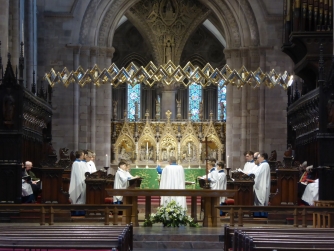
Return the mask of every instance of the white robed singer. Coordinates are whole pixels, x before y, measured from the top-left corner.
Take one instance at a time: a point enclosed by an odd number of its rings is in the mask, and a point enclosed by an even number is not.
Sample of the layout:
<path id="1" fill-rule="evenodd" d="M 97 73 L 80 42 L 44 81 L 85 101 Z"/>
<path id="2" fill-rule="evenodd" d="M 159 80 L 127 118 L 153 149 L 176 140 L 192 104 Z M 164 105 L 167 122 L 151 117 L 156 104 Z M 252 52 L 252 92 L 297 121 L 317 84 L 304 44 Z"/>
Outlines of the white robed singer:
<path id="1" fill-rule="evenodd" d="M 257 168 L 252 169 L 252 171 L 255 175 L 254 184 L 254 190 L 256 198 L 255 201 L 254 205 L 261 206 L 267 206 L 269 201 L 270 189 L 270 182 L 271 184 L 270 177 L 270 169 L 269 165 L 267 161 L 263 161 Z"/>
<path id="2" fill-rule="evenodd" d="M 314 205 L 314 201 L 317 201 L 319 197 L 319 180 L 317 179 L 313 182 L 315 183 L 310 183 L 306 186 L 305 190 L 301 199 L 306 202 L 311 206 Z"/>
<path id="3" fill-rule="evenodd" d="M 176 158 L 174 157 L 170 157 L 169 165 L 166 166 L 163 170 L 161 176 L 160 185 L 160 189 L 185 189 L 185 180 L 184 169 L 181 165 L 177 165 L 176 162 Z M 187 208 L 186 201 L 186 197 L 182 196 L 162 196 L 161 199 L 161 204 L 162 206 L 166 206 L 167 204 L 173 200 L 180 206 L 185 209 Z"/>
<path id="4" fill-rule="evenodd" d="M 114 189 L 126 189 L 128 186 L 128 180 L 131 179 L 128 172 L 125 170 L 126 166 L 127 165 L 123 162 L 119 163 L 121 164 L 119 168 L 118 166 L 118 171 L 116 172 L 114 184 Z M 122 202 L 123 200 L 123 196 L 116 195 L 112 197 L 115 205 L 116 202 Z"/>
<path id="5" fill-rule="evenodd" d="M 213 172 L 209 173 L 210 184 L 210 188 L 216 190 L 226 190 L 227 184 L 226 173 L 225 175 L 224 170 L 214 170 Z M 218 203 L 224 203 L 226 199 L 226 197 L 220 197 L 220 202 Z"/>
<path id="6" fill-rule="evenodd" d="M 86 202 L 86 191 L 85 174 L 88 170 L 87 164 L 85 161 L 77 159 L 73 163 L 71 173 L 71 177 L 69 191 L 70 200 L 72 204 L 85 204 Z"/>

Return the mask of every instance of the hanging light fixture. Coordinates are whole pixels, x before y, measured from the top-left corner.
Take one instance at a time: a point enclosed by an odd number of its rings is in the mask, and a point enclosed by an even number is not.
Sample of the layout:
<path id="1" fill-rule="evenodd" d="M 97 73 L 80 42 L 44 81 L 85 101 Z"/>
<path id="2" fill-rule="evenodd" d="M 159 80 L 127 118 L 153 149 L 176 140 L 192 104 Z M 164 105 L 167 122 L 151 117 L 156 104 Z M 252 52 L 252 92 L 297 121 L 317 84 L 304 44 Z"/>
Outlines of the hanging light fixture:
<path id="1" fill-rule="evenodd" d="M 144 67 L 142 66 L 138 67 L 134 63 L 130 63 L 126 68 L 122 67 L 120 70 L 114 63 L 107 69 L 102 70 L 96 65 L 91 69 L 84 70 L 80 65 L 76 71 L 69 72 L 66 67 L 60 72 L 56 73 L 54 69 L 51 69 L 50 72 L 45 74 L 44 79 L 53 87 L 58 84 L 62 84 L 67 87 L 71 84 L 78 84 L 82 87 L 88 84 L 93 84 L 99 86 L 103 84 L 110 84 L 116 87 L 122 84 L 128 84 L 132 86 L 142 83 L 151 87 L 156 84 L 161 83 L 168 86 L 177 83 L 182 84 L 186 87 L 195 82 L 203 87 L 211 85 L 226 85 L 230 84 L 239 88 L 241 88 L 246 85 L 256 88 L 262 85 L 272 88 L 278 85 L 285 89 L 292 84 L 293 76 L 288 74 L 286 70 L 283 74 L 277 73 L 274 69 L 269 72 L 264 72 L 259 68 L 255 71 L 248 71 L 243 65 L 239 70 L 233 69 L 226 65 L 221 69 L 214 69 L 208 62 L 202 69 L 194 66 L 189 62 L 183 67 L 174 65 L 172 61 L 168 61 L 166 65 L 155 66 L 152 61 Z"/>

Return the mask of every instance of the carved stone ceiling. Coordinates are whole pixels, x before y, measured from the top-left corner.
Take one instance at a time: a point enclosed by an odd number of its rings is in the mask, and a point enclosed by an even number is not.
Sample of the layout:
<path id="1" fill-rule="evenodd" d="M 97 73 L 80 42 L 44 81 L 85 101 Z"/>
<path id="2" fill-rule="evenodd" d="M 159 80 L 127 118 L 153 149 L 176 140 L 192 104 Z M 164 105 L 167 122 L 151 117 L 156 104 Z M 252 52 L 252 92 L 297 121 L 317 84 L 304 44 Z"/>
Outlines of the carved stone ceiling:
<path id="1" fill-rule="evenodd" d="M 206 7 L 196 0 L 184 0 L 180 1 L 174 0 L 142 0 L 133 6 L 126 15 L 129 19 L 143 35 L 144 37 L 148 38 L 149 42 L 154 50 L 153 54 L 157 63 L 162 65 L 170 60 L 177 64 L 179 63 L 182 51 L 185 44 L 192 32 L 208 17 L 210 10 Z"/>

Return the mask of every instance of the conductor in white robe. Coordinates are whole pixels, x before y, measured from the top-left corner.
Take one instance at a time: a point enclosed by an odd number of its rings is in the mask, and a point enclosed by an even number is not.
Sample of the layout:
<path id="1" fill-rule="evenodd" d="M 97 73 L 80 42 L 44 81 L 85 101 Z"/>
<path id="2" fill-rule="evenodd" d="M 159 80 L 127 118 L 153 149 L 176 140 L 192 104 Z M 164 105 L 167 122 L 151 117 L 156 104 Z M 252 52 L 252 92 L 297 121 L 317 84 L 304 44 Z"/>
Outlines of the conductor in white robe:
<path id="1" fill-rule="evenodd" d="M 176 158 L 172 155 L 169 160 L 169 165 L 168 165 L 162 170 L 160 184 L 160 189 L 185 189 L 185 178 L 184 169 L 181 165 L 177 165 L 176 162 Z M 180 206 L 185 209 L 187 208 L 186 201 L 186 197 L 182 196 L 162 196 L 161 199 L 161 206 L 165 206 L 173 200 Z M 157 171 L 159 167 L 160 169 L 160 166 L 158 166 Z"/>
<path id="2" fill-rule="evenodd" d="M 252 168 L 252 172 L 255 176 L 254 182 L 254 190 L 255 196 L 254 201 L 254 205 L 259 206 L 267 206 L 269 201 L 270 189 L 270 185 L 271 181 L 270 176 L 270 167 L 267 161 L 268 157 L 268 153 L 260 153 L 257 158 L 259 163 L 259 166 L 253 169 Z"/>
<path id="3" fill-rule="evenodd" d="M 85 174 L 87 170 L 87 167 L 86 162 L 84 159 L 84 152 L 82 151 L 77 151 L 76 154 L 76 160 L 73 162 L 71 171 L 71 175 L 69 191 L 70 200 L 71 204 L 85 204 L 86 202 L 86 191 Z"/>

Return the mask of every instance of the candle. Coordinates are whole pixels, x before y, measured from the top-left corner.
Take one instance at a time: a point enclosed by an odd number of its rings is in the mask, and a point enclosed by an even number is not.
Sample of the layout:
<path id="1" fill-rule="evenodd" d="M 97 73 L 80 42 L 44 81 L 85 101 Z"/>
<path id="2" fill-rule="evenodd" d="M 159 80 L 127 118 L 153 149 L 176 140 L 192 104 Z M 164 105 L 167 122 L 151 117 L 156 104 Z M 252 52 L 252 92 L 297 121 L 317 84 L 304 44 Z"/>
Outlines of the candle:
<path id="1" fill-rule="evenodd" d="M 148 141 L 146 145 L 146 151 L 148 155 Z"/>
<path id="2" fill-rule="evenodd" d="M 229 156 L 227 156 L 226 168 L 228 168 L 229 164 L 228 166 L 229 160 Z"/>
<path id="3" fill-rule="evenodd" d="M 188 153 L 190 156 L 190 141 L 188 144 Z"/>
<path id="4" fill-rule="evenodd" d="M 105 167 L 109 167 L 108 162 L 108 154 L 106 154 L 105 165 Z"/>

